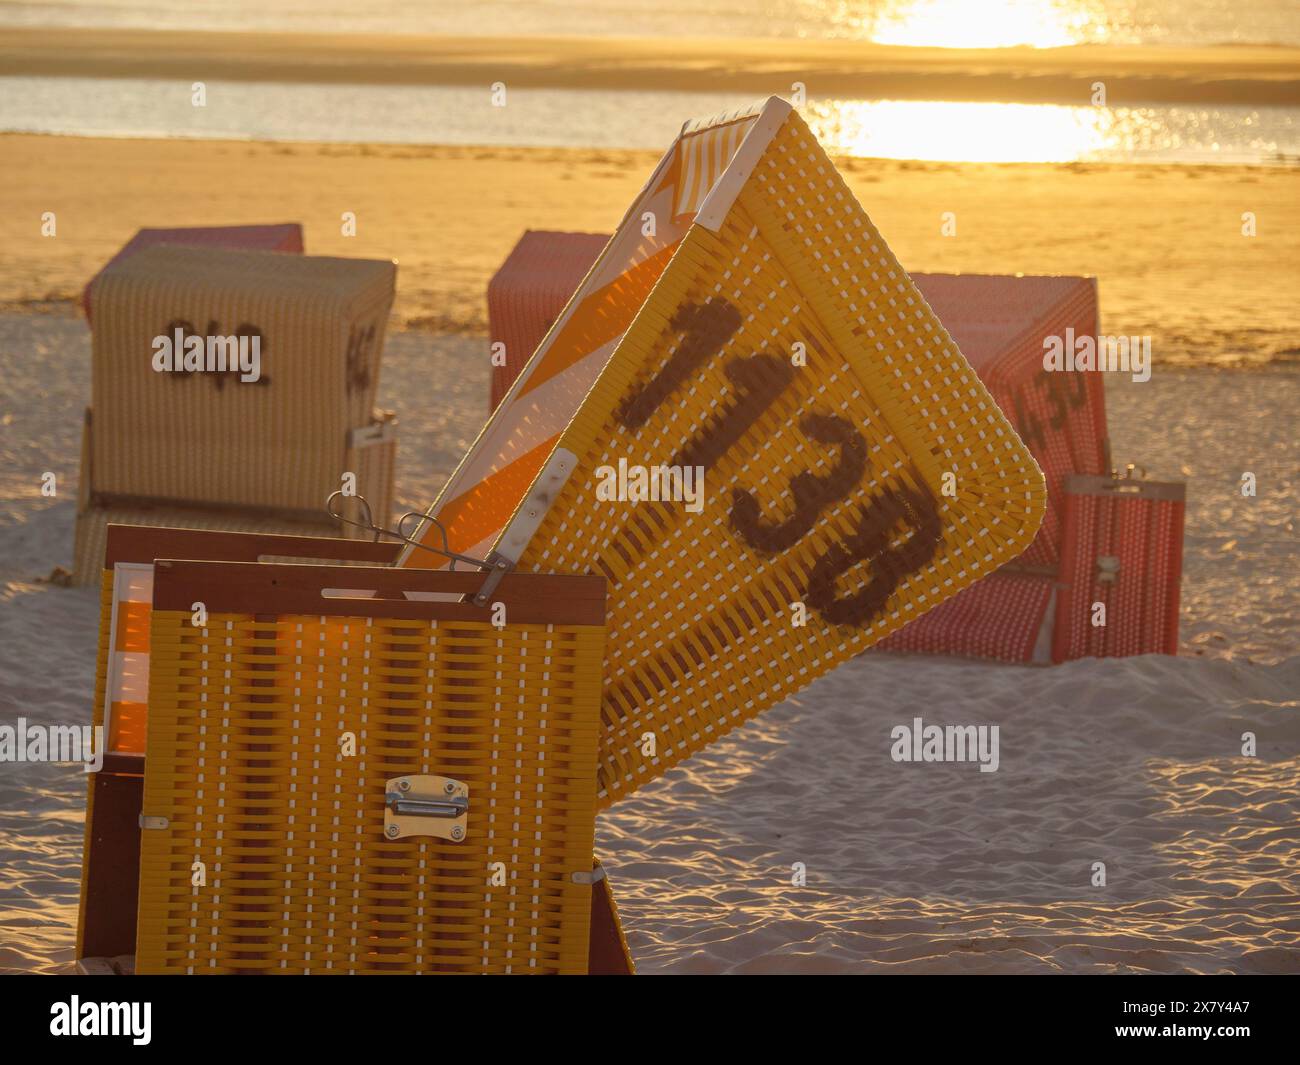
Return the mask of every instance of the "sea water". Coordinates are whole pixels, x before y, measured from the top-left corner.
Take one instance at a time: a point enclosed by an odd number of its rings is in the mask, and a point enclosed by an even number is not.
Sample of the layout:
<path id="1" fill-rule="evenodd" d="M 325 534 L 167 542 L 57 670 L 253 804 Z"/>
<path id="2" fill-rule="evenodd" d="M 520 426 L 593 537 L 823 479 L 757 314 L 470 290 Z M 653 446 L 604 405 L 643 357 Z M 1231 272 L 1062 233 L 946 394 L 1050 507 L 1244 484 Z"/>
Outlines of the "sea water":
<path id="1" fill-rule="evenodd" d="M 322 84 L 207 81 L 205 107 L 193 106 L 190 82 L 145 78 L 0 77 L 0 130 L 97 136 L 178 137 L 316 142 L 665 149 L 686 119 L 753 104 L 753 94 L 524 88 L 513 90 L 508 107 L 491 107 L 486 87 Z M 814 97 L 803 108 L 804 117 L 832 154 L 878 158 L 1012 162 L 1295 163 L 1300 157 L 1300 109 L 1285 107 L 1210 106 L 1084 107 L 1044 104 L 858 100 Z"/>

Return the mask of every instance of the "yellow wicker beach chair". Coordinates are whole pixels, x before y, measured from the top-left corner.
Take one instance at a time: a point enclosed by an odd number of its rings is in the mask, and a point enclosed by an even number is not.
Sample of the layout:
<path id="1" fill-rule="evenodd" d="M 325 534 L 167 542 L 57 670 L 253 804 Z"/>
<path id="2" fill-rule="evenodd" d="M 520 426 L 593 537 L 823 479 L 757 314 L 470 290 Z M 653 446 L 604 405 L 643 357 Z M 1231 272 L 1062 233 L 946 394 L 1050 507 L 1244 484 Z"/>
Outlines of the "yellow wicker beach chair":
<path id="1" fill-rule="evenodd" d="M 451 549 L 527 572 L 602 574 L 609 586 L 609 636 L 602 705 L 598 802 L 606 806 L 1018 555 L 1033 539 L 1045 507 L 1043 477 L 1028 452 L 796 112 L 775 97 L 756 108 L 686 125 L 606 248 L 430 510 L 447 530 Z M 703 500 L 684 499 L 685 473 L 703 470 Z M 437 567 L 438 556 L 412 548 L 401 557 L 407 567 Z M 426 545 L 441 544 L 441 532 L 430 523 L 420 533 Z"/>
<path id="2" fill-rule="evenodd" d="M 264 559 L 330 560 L 340 564 L 389 565 L 395 557 L 396 546 L 321 537 L 227 532 L 112 524 L 107 527 L 101 561 L 101 608 L 91 725 L 103 731 L 106 755 L 103 770 L 88 777 L 87 808 L 76 957 L 108 958 L 134 953 L 140 841 L 138 820 L 141 809 L 148 695 L 153 561 L 163 556 L 255 562 Z"/>
<path id="3" fill-rule="evenodd" d="M 110 967 L 103 959 L 119 958 L 135 953 L 137 934 L 137 888 L 149 878 L 140 861 L 141 834 L 138 823 L 142 809 L 142 791 L 148 763 L 144 756 L 144 737 L 166 746 L 186 729 L 205 727 L 186 716 L 163 728 L 161 741 L 155 737 L 159 730 L 148 722 L 149 689 L 154 665 L 152 641 L 155 559 L 170 554 L 192 559 L 236 560 L 246 565 L 259 562 L 330 562 L 331 581 L 321 582 L 322 567 L 312 568 L 319 583 L 353 587 L 359 582 L 360 566 L 391 565 L 399 545 L 368 543 L 329 538 L 208 532 L 175 529 L 111 526 L 107 538 L 107 566 L 103 576 L 103 604 L 94 706 L 94 725 L 105 726 L 110 739 L 104 770 L 89 778 L 88 803 L 77 955 L 88 967 L 103 970 Z M 490 670 L 483 670 L 466 648 L 483 646 L 482 624 L 445 626 L 437 632 L 438 623 L 423 622 L 430 629 L 428 643 L 408 644 L 401 664 L 396 665 L 399 637 L 409 636 L 412 620 L 365 620 L 340 623 L 362 626 L 369 641 L 357 664 L 379 651 L 393 651 L 372 663 L 393 669 L 393 686 L 380 691 L 379 670 L 370 672 L 366 690 L 361 697 L 375 758 L 398 757 L 394 752 L 404 749 L 402 718 L 408 698 L 406 680 L 420 669 L 436 669 L 440 688 L 433 698 L 420 700 L 421 720 L 444 693 L 451 704 L 450 720 L 438 722 L 434 732 L 447 741 L 448 749 L 483 753 L 482 740 L 470 737 L 471 729 L 461 723 L 462 717 L 479 713 L 475 685 L 482 687 L 488 674 L 510 667 L 508 690 L 498 700 L 504 712 L 518 713 L 514 700 L 532 698 L 536 709 L 554 708 L 555 715 L 550 726 L 530 714 L 525 730 L 530 737 L 520 741 L 512 725 L 505 759 L 476 760 L 473 774 L 489 773 L 489 791 L 506 778 L 497 774 L 515 773 L 522 756 L 516 748 L 517 743 L 527 750 L 533 741 L 549 735 L 553 745 L 528 765 L 550 775 L 542 790 L 548 799 L 553 797 L 565 811 L 590 808 L 577 801 L 564 780 L 572 776 L 579 793 L 589 793 L 594 779 L 594 740 L 591 736 L 568 749 L 560 739 L 561 722 L 572 718 L 579 693 L 587 691 L 593 717 L 597 690 L 594 675 L 579 674 L 591 662 L 599 670 L 599 646 L 585 657 L 577 651 L 591 642 L 592 626 L 528 622 L 529 612 L 539 608 L 529 602 L 514 611 L 510 597 L 494 596 L 494 601 L 505 603 L 509 623 L 499 630 L 488 625 L 488 645 L 533 642 L 539 652 L 527 688 L 518 687 L 519 662 L 506 666 L 509 654 L 494 646 Z M 574 935 L 587 944 L 588 955 L 577 971 L 606 974 L 630 974 L 633 970 L 612 897 L 599 862 L 592 863 L 589 857 L 571 880 L 576 888 L 548 886 L 548 920 L 556 920 L 555 897 L 562 897 L 565 924 L 564 969 L 573 969 L 582 949 Z M 572 583 L 566 581 L 564 595 L 540 608 L 559 616 L 596 615 L 589 599 L 582 599 L 591 589 L 584 582 L 574 600 Z M 261 697 L 245 693 L 246 698 L 236 695 L 232 701 L 248 713 L 233 715 L 251 730 L 246 737 L 253 744 L 261 733 L 255 724 L 264 712 Z M 349 812 L 353 827 L 370 796 L 351 793 L 333 777 L 327 784 Z M 530 954 L 522 932 L 511 941 L 519 945 L 517 972 L 543 968 L 550 946 Z M 500 801 L 481 794 L 479 827 L 487 823 L 492 832 L 499 828 Z M 275 711 L 286 728 L 299 730 L 313 727 L 302 715 L 302 706 L 293 705 L 285 719 L 283 705 Z M 563 828 L 565 841 L 576 840 L 579 850 L 592 831 L 589 817 L 585 827 Z M 309 656 L 310 668 L 332 672 L 342 660 L 337 656 Z M 581 759 L 582 742 L 592 747 L 586 773 L 574 773 L 567 767 L 572 759 Z M 585 903 L 589 931 L 580 935 L 572 930 L 574 905 L 581 909 Z M 333 600 L 313 605 L 333 614 L 348 612 L 348 600 Z M 226 880 L 227 898 L 240 893 L 238 862 Z M 505 885 L 497 884 L 488 906 L 514 897 Z M 225 822 L 226 839 L 233 841 L 240 830 L 233 820 Z M 269 849 L 284 856 L 294 849 L 281 835 L 279 850 L 272 844 Z M 441 929 L 448 923 L 430 909 L 429 923 Z M 567 814 L 550 813 L 545 819 L 548 824 L 565 820 Z M 199 686 L 198 709 L 201 713 L 208 697 Z M 403 879 L 390 877 L 384 881 L 394 892 Z M 390 625 L 392 641 L 380 640 L 384 624 Z M 304 790 L 290 791 L 296 803 L 305 800 Z M 419 879 L 413 876 L 408 885 L 418 897 Z M 421 616 L 429 612 L 424 603 L 411 606 Z M 249 681 L 249 692 L 263 680 L 259 674 Z M 530 826 L 537 824 L 533 806 L 527 812 Z M 563 852 L 566 862 L 573 851 L 566 841 Z M 530 847 L 536 833 L 531 826 L 526 836 Z M 270 596 L 257 602 L 272 606 L 276 597 Z M 184 612 L 193 621 L 193 599 Z M 289 566 L 295 576 L 305 571 L 301 566 Z M 553 869 L 548 866 L 543 879 L 553 880 Z M 524 797 L 530 800 L 538 794 L 535 786 Z M 355 775 L 344 775 L 349 785 L 357 783 Z M 511 869 L 509 857 L 496 859 L 505 862 L 507 874 Z M 462 702 L 476 703 L 473 709 L 461 709 Z M 441 657 L 426 658 L 429 650 L 441 653 Z M 152 774 L 151 780 L 167 779 L 165 774 Z M 209 782 L 209 796 L 220 784 Z M 176 797 L 177 809 L 183 807 L 184 797 Z M 173 677 L 168 664 L 163 666 L 165 676 Z M 547 599 L 555 599 L 552 589 L 547 588 Z M 500 967 L 516 964 L 507 958 Z M 324 921 L 324 901 L 318 905 Z M 476 616 L 486 611 L 469 608 Z M 262 836 L 273 844 L 276 836 Z M 312 623 L 323 625 L 320 615 Z M 289 764 L 291 779 L 296 766 Z M 436 890 L 429 885 L 430 900 Z M 258 966 L 233 966 L 246 970 Z M 209 595 L 212 604 L 221 601 Z M 211 737 L 216 751 L 216 733 Z M 238 803 L 231 797 L 232 810 Z M 599 626 L 593 631 L 599 640 Z M 213 801 L 225 802 L 223 795 Z M 170 806 L 172 799 L 160 800 Z"/>
<path id="4" fill-rule="evenodd" d="M 486 580 L 483 573 L 158 560 L 154 576 L 136 971 L 140 973 L 586 973 L 588 964 L 595 806 L 595 764 L 604 627 L 604 582 L 602 578 L 514 574 L 495 585 L 492 607 L 406 597 L 473 595 Z M 193 603 L 205 604 L 206 624 L 193 624 Z"/>
<path id="5" fill-rule="evenodd" d="M 1047 511 L 1034 542 L 1021 556 L 987 580 L 977 582 L 878 644 L 873 650 L 972 656 L 1019 662 L 1051 660 L 1054 618 L 1052 609 L 1062 539 L 1066 481 L 1071 474 L 1101 474 L 1110 470 L 1102 375 L 1054 374 L 1043 369 L 1044 343 L 1051 338 L 1095 337 L 1099 327 L 1096 279 L 1090 277 L 911 273 L 914 282 L 1031 451 L 1047 480 Z M 490 336 L 505 357 L 492 373 L 490 407 L 495 409 L 608 243 L 609 235 L 527 230 L 490 281 L 487 290 Z"/>

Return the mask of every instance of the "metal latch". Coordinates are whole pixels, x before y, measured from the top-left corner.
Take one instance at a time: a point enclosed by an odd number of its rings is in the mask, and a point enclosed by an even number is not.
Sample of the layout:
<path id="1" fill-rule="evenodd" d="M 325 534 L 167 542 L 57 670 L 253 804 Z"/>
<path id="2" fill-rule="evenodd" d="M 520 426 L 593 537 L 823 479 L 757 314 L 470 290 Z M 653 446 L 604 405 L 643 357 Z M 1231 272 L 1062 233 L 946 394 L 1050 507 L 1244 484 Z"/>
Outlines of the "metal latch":
<path id="1" fill-rule="evenodd" d="M 465 838 L 469 805 L 468 786 L 464 783 L 447 777 L 431 775 L 407 775 L 386 781 L 384 837 L 392 840 L 415 836 L 428 836 L 458 842 Z"/>
<path id="2" fill-rule="evenodd" d="M 1111 583 L 1117 581 L 1120 568 L 1120 559 L 1115 556 L 1098 556 L 1097 561 L 1097 578 L 1099 582 Z"/>

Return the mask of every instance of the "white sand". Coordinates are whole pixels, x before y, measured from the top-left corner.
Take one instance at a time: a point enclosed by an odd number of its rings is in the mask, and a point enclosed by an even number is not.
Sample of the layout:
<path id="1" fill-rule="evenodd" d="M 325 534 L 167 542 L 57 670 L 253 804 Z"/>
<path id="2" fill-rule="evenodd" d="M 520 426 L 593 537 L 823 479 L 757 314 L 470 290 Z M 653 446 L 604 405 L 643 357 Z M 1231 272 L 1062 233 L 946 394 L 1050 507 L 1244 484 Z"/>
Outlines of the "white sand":
<path id="1" fill-rule="evenodd" d="M 1155 476 L 1189 480 L 1182 657 L 1087 661 L 1046 669 L 879 656 L 862 657 L 742 729 L 601 818 L 599 841 L 640 971 L 954 972 L 1109 971 L 1300 972 L 1300 582 L 1294 514 L 1300 492 L 1293 440 L 1300 371 L 1161 371 L 1148 384 L 1110 389 L 1110 422 L 1116 457 L 1137 459 Z M 96 594 L 38 583 L 54 566 L 70 564 L 81 411 L 89 393 L 89 334 L 76 319 L 0 316 L 0 722 L 83 723 L 89 719 L 97 613 Z M 0 764 L 0 970 L 66 971 L 72 958 L 82 836 L 84 777 L 71 767 Z M 380 399 L 401 417 L 400 502 L 425 506 L 486 413 L 487 370 L 482 341 L 401 334 L 388 341 Z M 1001 769 L 982 775 L 974 765 L 899 765 L 889 760 L 889 729 L 918 715 L 939 724 L 997 724 L 1001 731 Z M 1242 500 L 1236 488 L 1243 469 L 1257 473 L 1260 497 Z M 38 479 L 46 469 L 59 475 L 59 497 L 41 498 Z M 1243 731 L 1259 736 L 1258 758 L 1239 756 Z M 1106 862 L 1108 886 L 1090 887 L 1092 862 Z M 789 886 L 794 862 L 807 866 L 807 887 Z"/>

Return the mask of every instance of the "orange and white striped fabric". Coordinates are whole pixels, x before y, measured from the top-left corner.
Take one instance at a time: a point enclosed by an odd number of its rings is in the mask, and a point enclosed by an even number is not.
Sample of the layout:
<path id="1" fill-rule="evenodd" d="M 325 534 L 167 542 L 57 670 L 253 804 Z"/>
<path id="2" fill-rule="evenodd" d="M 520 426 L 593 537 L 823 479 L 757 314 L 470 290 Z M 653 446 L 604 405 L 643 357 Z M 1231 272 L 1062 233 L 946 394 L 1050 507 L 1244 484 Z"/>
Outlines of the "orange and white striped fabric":
<path id="1" fill-rule="evenodd" d="M 528 229 L 490 280 L 487 287 L 489 334 L 494 358 L 490 394 L 490 410 L 495 410 L 603 251 L 611 235 L 596 233 L 566 233 Z"/>
<path id="2" fill-rule="evenodd" d="M 675 252 L 681 240 L 764 108 L 759 106 L 687 124 L 625 216 L 613 238 L 438 497 L 430 511 L 447 529 L 451 550 L 480 557 L 488 553 L 554 449 L 555 445 Z M 399 564 L 417 568 L 440 568 L 445 561 L 428 551 L 405 551 Z M 422 543 L 441 546 L 441 536 L 427 522 L 415 535 Z"/>
<path id="3" fill-rule="evenodd" d="M 153 591 L 153 565 L 146 563 L 117 563 L 114 568 L 104 719 L 110 753 L 144 754 L 147 716 L 151 612 Z"/>
<path id="4" fill-rule="evenodd" d="M 750 111 L 699 122 L 687 122 L 677 143 L 674 206 L 673 213 L 674 219 L 692 220 L 728 166 L 750 128 L 756 115 Z"/>

